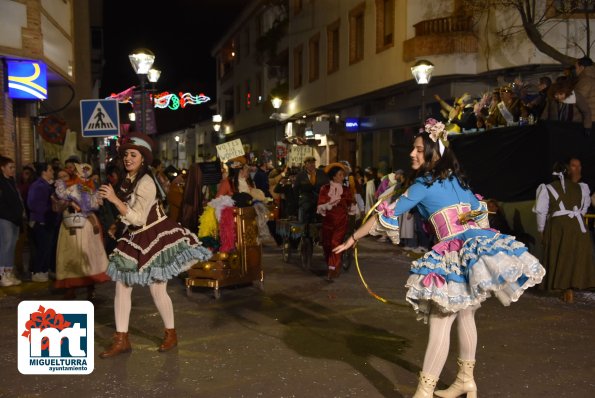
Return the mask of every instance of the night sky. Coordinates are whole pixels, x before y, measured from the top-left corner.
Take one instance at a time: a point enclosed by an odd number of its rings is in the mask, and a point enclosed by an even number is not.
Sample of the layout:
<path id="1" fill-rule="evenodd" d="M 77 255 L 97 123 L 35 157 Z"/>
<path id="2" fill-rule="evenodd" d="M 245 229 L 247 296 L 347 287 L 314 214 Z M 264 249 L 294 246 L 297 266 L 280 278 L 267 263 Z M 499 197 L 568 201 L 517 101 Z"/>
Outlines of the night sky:
<path id="1" fill-rule="evenodd" d="M 104 50 L 105 64 L 100 96 L 104 98 L 115 92 L 120 92 L 132 86 L 137 86 L 139 81 L 128 60 L 128 54 L 137 48 L 149 48 L 156 56 L 154 68 L 162 70 L 161 76 L 156 86 L 158 92 L 167 91 L 175 93 L 179 91 L 189 92 L 194 95 L 202 93 L 212 98 L 211 102 L 196 106 L 190 106 L 175 111 L 156 109 L 156 116 L 159 132 L 166 132 L 187 127 L 202 119 L 210 119 L 211 112 L 208 108 L 215 99 L 215 62 L 211 55 L 212 49 L 229 27 L 237 18 L 248 0 L 170 0 L 158 3 L 145 1 L 115 0 L 104 1 Z"/>

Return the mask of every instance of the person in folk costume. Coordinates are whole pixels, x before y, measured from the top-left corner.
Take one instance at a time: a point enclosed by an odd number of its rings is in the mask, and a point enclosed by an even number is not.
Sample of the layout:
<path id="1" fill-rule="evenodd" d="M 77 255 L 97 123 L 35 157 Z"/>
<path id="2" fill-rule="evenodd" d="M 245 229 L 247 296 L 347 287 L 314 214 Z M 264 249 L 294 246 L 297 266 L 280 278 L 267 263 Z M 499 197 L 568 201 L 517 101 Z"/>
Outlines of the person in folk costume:
<path id="1" fill-rule="evenodd" d="M 477 334 L 474 315 L 482 302 L 493 294 L 505 305 L 517 301 L 526 289 L 541 282 L 545 271 L 536 258 L 529 253 L 526 247 L 512 236 L 501 234 L 489 228 L 485 206 L 469 189 L 454 153 L 447 145 L 444 124 L 428 118 L 424 131 L 416 136 L 410 156 L 412 168 L 416 174 L 413 184 L 397 199 L 380 203 L 373 216 L 342 244 L 333 249 L 335 253 L 340 253 L 353 245 L 366 234 L 386 234 L 398 243 L 398 216 L 416 205 L 422 216 L 432 223 L 439 242 L 422 257 L 412 262 L 409 279 L 406 284 L 407 291 L 406 298 L 420 318 L 429 323 L 429 338 L 422 369 L 414 398 L 446 397 L 453 398 L 463 394 L 469 397 L 477 397 L 477 388 L 473 375 L 477 342 Z M 458 323 L 459 345 L 459 371 L 455 381 L 448 389 L 433 392 L 448 355 L 450 330 L 455 319 Z"/>
<path id="2" fill-rule="evenodd" d="M 491 111 L 486 121 L 487 128 L 490 128 L 500 126 L 511 126 L 518 122 L 522 112 L 522 105 L 520 100 L 516 94 L 512 85 L 506 85 L 501 87 L 499 91 L 501 100 L 495 106 Z"/>
<path id="3" fill-rule="evenodd" d="M 321 239 L 328 270 L 327 277 L 327 281 L 331 282 L 339 276 L 341 268 L 341 255 L 333 253 L 332 249 L 342 242 L 347 232 L 349 221 L 349 216 L 357 213 L 356 204 L 352 190 L 343 184 L 345 178 L 346 172 L 344 164 L 340 163 L 331 163 L 325 167 L 325 171 L 329 178 L 330 182 L 322 186 L 318 197 L 317 212 L 322 216 Z"/>
<path id="4" fill-rule="evenodd" d="M 128 135 L 120 137 L 118 151 L 123 160 L 126 176 L 118 186 L 103 185 L 99 188 L 100 196 L 115 205 L 119 212 L 119 222 L 123 224 L 124 228 L 116 247 L 110 256 L 107 273 L 116 283 L 114 306 L 116 329 L 113 344 L 105 351 L 100 354 L 101 359 L 132 351 L 128 331 L 131 306 L 131 293 L 134 285 L 148 286 L 165 326 L 165 336 L 158 350 L 162 352 L 170 350 L 177 345 L 177 335 L 174 325 L 174 313 L 172 301 L 167 292 L 167 281 L 190 267 L 197 262 L 211 258 L 211 252 L 202 246 L 196 235 L 192 233 L 167 217 L 162 207 L 155 179 L 149 168 L 153 159 L 153 140 L 142 132 L 132 132 Z"/>
<path id="5" fill-rule="evenodd" d="M 55 287 L 67 289 L 64 295 L 64 299 L 76 299 L 76 288 L 87 287 L 87 300 L 94 300 L 95 283 L 108 281 L 109 277 L 105 273 L 108 261 L 102 238 L 102 231 L 99 220 L 94 212 L 102 204 L 94 183 L 90 178 L 92 174 L 92 167 L 88 164 L 75 163 L 75 175 L 66 182 L 59 178 L 55 184 L 56 188 L 55 193 L 58 199 L 67 201 L 68 207 L 63 213 L 63 220 L 59 229 L 56 256 L 56 276 Z M 79 213 L 86 219 L 82 228 L 69 227 L 64 220 L 74 212 Z"/>
<path id="6" fill-rule="evenodd" d="M 253 206 L 256 212 L 259 235 L 259 240 L 261 244 L 275 245 L 276 243 L 269 230 L 267 224 L 269 217 L 269 211 L 265 204 L 267 200 L 265 193 L 261 190 L 256 188 L 250 176 L 250 168 L 244 156 L 240 156 L 229 160 L 227 163 L 228 167 L 228 176 L 220 182 L 216 196 L 217 198 L 224 195 L 232 197 L 238 207 Z M 249 195 L 250 200 L 246 203 L 246 196 L 240 194 L 245 194 Z"/>
<path id="7" fill-rule="evenodd" d="M 553 168 L 554 182 L 547 184 L 542 184 L 538 187 L 534 211 L 537 217 L 537 228 L 541 235 L 544 248 L 543 262 L 548 272 L 542 287 L 547 290 L 564 290 L 563 300 L 568 303 L 572 303 L 574 299 L 573 289 L 582 289 L 595 287 L 595 268 L 592 261 L 591 242 L 583 217 L 590 205 L 590 193 L 587 184 L 574 182 L 568 177 L 568 166 L 563 162 L 557 162 Z"/>

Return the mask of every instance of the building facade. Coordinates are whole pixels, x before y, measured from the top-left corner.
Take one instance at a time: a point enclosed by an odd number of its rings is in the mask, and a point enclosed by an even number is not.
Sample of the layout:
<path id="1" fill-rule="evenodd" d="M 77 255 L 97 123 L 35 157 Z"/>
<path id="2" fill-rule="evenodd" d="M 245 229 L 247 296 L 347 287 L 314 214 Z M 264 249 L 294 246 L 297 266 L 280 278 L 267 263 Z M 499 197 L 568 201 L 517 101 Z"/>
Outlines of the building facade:
<path id="1" fill-rule="evenodd" d="M 0 69 L 0 154 L 16 160 L 19 171 L 22 165 L 38 160 L 48 160 L 55 157 L 65 160 L 68 156 L 80 154 L 91 146 L 92 140 L 82 140 L 80 122 L 79 103 L 81 99 L 96 98 L 96 82 L 100 79 L 103 53 L 101 28 L 102 10 L 102 1 L 44 0 L 0 0 L 0 58 L 2 65 Z M 47 100 L 15 99 L 8 94 L 8 61 L 32 61 L 46 65 L 47 74 Z"/>
<path id="2" fill-rule="evenodd" d="M 259 138 L 271 131 L 265 120 L 272 111 L 266 99 L 276 95 L 274 82 L 285 89 L 282 108 L 277 112 L 281 117 L 285 135 L 308 138 L 322 164 L 343 159 L 362 166 L 383 165 L 403 168 L 407 166 L 411 139 L 421 124 L 421 115 L 439 117 L 439 107 L 434 94 L 450 102 L 467 92 L 476 98 L 494 88 L 517 79 L 536 82 L 541 75 L 557 76 L 567 66 L 540 52 L 522 29 L 519 12 L 515 7 L 475 10 L 464 0 L 291 0 L 274 2 L 253 1 L 239 20 L 214 51 L 218 64 L 218 110 L 223 113 L 228 129 L 226 139 L 244 137 L 261 145 L 271 140 Z M 581 49 L 572 44 L 586 42 L 584 13 L 569 15 L 564 9 L 566 2 L 554 0 L 537 3 L 536 14 L 545 16 L 543 24 L 537 27 L 540 37 L 552 47 L 570 57 L 582 57 Z M 434 66 L 434 73 L 429 85 L 418 85 L 411 74 L 411 67 L 420 59 L 429 60 Z M 255 92 L 265 100 L 256 106 L 246 102 Z M 249 76 L 265 76 L 257 92 Z M 516 26 L 516 34 L 503 32 Z M 259 48 L 258 57 L 254 60 L 254 48 Z M 273 23 L 263 24 L 271 14 Z M 270 44 L 272 36 L 278 39 Z"/>

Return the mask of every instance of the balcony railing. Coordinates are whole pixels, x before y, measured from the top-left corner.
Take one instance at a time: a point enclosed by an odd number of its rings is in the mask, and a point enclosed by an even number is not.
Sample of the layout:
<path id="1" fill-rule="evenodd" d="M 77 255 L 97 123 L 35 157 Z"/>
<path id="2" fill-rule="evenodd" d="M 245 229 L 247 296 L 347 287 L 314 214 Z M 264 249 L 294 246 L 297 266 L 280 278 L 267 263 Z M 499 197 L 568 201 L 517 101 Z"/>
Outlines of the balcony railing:
<path id="1" fill-rule="evenodd" d="M 472 32 L 472 16 L 452 16 L 450 17 L 440 18 L 422 21 L 414 25 L 415 32 L 415 36 L 439 35 L 451 33 L 468 32 Z"/>

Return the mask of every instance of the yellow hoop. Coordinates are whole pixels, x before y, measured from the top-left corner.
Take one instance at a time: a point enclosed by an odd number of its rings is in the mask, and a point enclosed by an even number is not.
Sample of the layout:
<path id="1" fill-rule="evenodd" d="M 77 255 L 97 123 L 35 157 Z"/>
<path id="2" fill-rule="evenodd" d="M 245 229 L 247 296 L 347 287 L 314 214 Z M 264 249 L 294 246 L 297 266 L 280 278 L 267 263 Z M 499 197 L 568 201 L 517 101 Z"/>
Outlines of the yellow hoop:
<path id="1" fill-rule="evenodd" d="M 371 290 L 364 278 L 359 265 L 358 256 L 357 241 L 353 245 L 355 263 L 358 274 L 362 283 L 370 295 L 383 303 L 403 307 L 410 307 L 407 305 L 394 302 L 388 300 L 382 297 Z M 383 200 L 381 197 L 374 205 L 371 209 L 367 212 L 362 221 L 363 226 L 377 207 Z"/>

